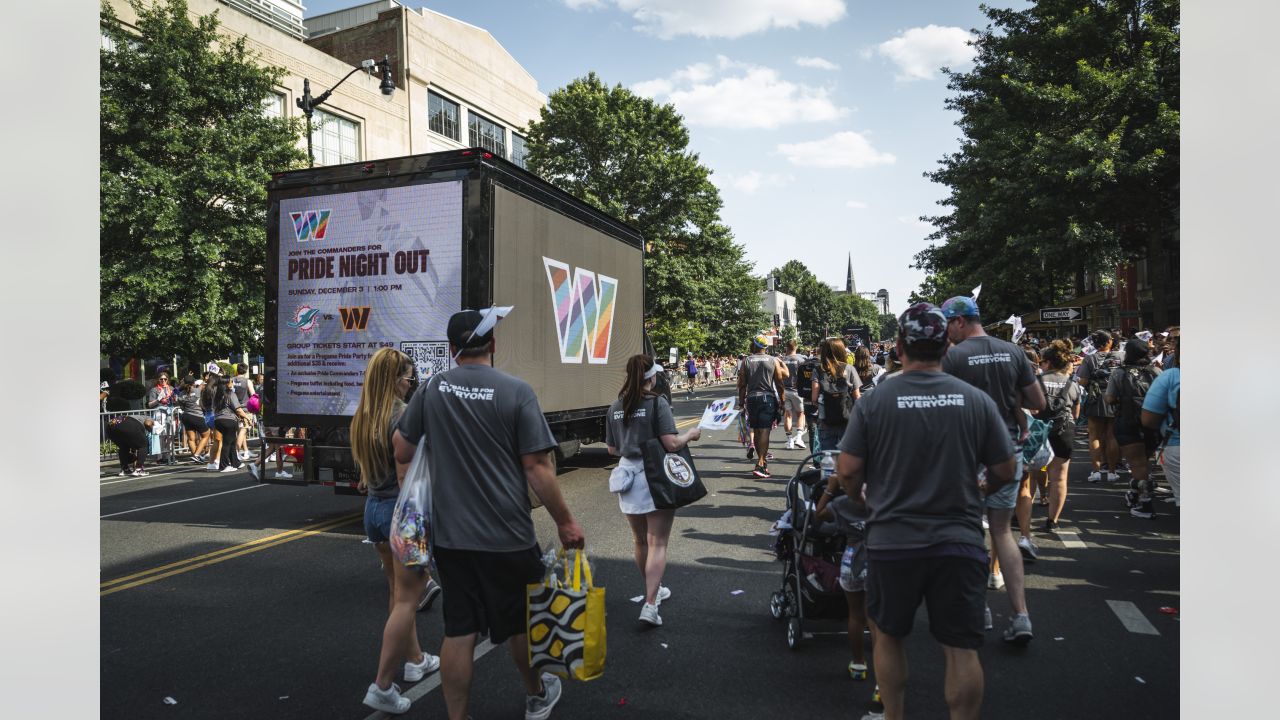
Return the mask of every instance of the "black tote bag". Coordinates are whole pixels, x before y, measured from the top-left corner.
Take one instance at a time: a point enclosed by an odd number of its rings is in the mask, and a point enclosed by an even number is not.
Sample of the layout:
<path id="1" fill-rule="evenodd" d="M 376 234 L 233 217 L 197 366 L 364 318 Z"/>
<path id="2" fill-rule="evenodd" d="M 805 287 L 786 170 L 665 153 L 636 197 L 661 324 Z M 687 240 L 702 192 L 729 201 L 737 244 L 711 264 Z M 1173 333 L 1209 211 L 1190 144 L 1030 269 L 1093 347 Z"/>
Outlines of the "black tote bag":
<path id="1" fill-rule="evenodd" d="M 708 492 L 696 469 L 687 445 L 677 452 L 669 453 L 658 437 L 657 414 L 657 398 L 654 398 L 651 419 L 654 437 L 646 441 L 642 448 L 645 475 L 656 509 L 676 509 L 692 503 L 704 497 Z"/>

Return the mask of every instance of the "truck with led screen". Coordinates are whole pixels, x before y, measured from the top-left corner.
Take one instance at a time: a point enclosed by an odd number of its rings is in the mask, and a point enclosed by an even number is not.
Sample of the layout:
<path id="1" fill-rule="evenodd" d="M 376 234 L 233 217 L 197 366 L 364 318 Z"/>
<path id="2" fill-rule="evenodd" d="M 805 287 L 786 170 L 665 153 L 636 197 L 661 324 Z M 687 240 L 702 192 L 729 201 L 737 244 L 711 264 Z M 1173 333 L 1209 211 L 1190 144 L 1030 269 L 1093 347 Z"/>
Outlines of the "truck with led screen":
<path id="1" fill-rule="evenodd" d="M 286 482 L 325 484 L 350 491 L 358 480 L 346 432 L 359 399 L 367 360 L 381 347 L 396 347 L 414 360 L 419 384 L 453 365 L 445 332 L 449 317 L 462 308 L 514 307 L 495 331 L 494 367 L 526 380 L 535 390 L 564 456 L 575 453 L 580 444 L 602 441 L 605 412 L 624 381 L 626 359 L 639 352 L 653 353 L 644 334 L 643 240 L 635 231 L 511 163 L 480 148 L 280 173 L 269 184 L 266 324 L 266 426 L 297 429 L 287 443 L 304 471 Z M 263 481 L 275 481 L 269 450 L 263 453 L 255 472 Z M 271 448 L 284 438 L 267 438 Z"/>

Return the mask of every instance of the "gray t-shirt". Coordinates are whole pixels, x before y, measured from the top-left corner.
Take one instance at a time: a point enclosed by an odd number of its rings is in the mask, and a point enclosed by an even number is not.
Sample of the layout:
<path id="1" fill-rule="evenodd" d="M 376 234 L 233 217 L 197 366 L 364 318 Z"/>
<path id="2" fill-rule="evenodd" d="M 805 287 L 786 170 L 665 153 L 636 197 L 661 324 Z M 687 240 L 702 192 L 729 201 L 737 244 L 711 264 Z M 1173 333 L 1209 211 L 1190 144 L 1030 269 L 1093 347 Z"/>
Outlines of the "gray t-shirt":
<path id="1" fill-rule="evenodd" d="M 1011 437 L 1019 435 L 1019 418 L 1022 413 L 1019 398 L 1019 390 L 1036 382 L 1034 371 L 1023 350 L 1014 344 L 990 336 L 983 335 L 969 338 L 949 348 L 943 358 L 942 370 L 984 391 L 994 401 Z"/>
<path id="2" fill-rule="evenodd" d="M 650 412 L 656 412 L 658 436 L 677 433 L 676 424 L 670 406 L 664 397 L 646 397 L 633 412 L 628 425 L 623 423 L 623 402 L 620 397 L 609 408 L 606 423 L 606 445 L 616 449 L 621 457 L 637 459 L 641 457 L 643 444 L 655 436 L 653 430 L 654 422 Z"/>
<path id="3" fill-rule="evenodd" d="M 839 446 L 841 451 L 864 458 L 866 493 L 870 514 L 867 524 L 867 547 L 872 550 L 920 549 L 948 542 L 984 547 L 982 520 L 983 502 L 976 478 L 979 466 L 1000 464 L 1013 456 L 1014 448 L 998 409 L 987 393 L 942 372 L 909 372 L 881 382 L 875 391 L 854 405 L 853 414 Z"/>
<path id="4" fill-rule="evenodd" d="M 748 356 L 741 362 L 738 373 L 746 378 L 746 395 L 778 395 L 774 382 L 777 360 L 772 356 L 762 353 L 755 353 Z"/>
<path id="5" fill-rule="evenodd" d="M 531 387 L 524 381 L 486 365 L 466 364 L 436 375 L 412 397 L 398 427 L 404 439 L 415 445 L 425 434 L 432 485 L 432 544 L 451 549 L 496 552 L 522 551 L 537 545 L 521 455 L 548 451 L 557 444 Z"/>
<path id="6" fill-rule="evenodd" d="M 242 407 L 234 392 L 226 392 L 222 403 L 215 413 L 215 420 L 220 419 L 224 419 L 239 420 L 236 411 Z"/>
<path id="7" fill-rule="evenodd" d="M 182 413 L 197 416 L 203 416 L 203 411 L 201 405 L 200 393 L 193 389 L 191 392 L 178 396 L 177 403 L 180 408 Z"/>
<path id="8" fill-rule="evenodd" d="M 375 477 L 366 479 L 368 487 L 368 491 L 371 496 L 383 499 L 397 497 L 400 489 L 394 457 L 392 438 L 406 407 L 404 403 L 397 401 L 386 429 L 386 439 L 388 451 L 387 464 L 379 468 Z"/>
<path id="9" fill-rule="evenodd" d="M 1047 407 L 1054 404 L 1053 398 L 1063 398 L 1065 402 L 1058 416 L 1068 420 L 1072 419 L 1074 407 L 1079 403 L 1082 392 L 1079 385 L 1070 375 L 1063 373 L 1047 373 L 1041 376 L 1046 396 Z M 1045 417 L 1045 421 L 1053 418 Z"/>
<path id="10" fill-rule="evenodd" d="M 788 376 L 784 381 L 784 386 L 787 391 L 807 390 L 807 388 L 799 389 L 795 386 L 800 366 L 807 360 L 806 356 L 796 353 L 782 357 L 782 361 L 788 372 Z"/>

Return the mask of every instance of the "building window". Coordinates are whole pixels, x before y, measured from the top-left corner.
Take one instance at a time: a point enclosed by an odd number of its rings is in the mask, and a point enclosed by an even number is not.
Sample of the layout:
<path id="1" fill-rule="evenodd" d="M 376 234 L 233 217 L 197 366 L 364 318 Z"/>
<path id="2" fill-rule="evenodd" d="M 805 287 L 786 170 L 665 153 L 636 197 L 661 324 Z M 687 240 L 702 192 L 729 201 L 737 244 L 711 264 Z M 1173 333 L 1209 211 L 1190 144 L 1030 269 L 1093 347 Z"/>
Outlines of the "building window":
<path id="1" fill-rule="evenodd" d="M 275 118 L 280 118 L 285 117 L 285 97 L 281 94 L 273 92 L 263 99 L 263 113 L 266 117 Z"/>
<path id="2" fill-rule="evenodd" d="M 359 161 L 359 124 L 317 109 L 314 112 L 312 134 L 313 151 L 317 165 L 334 165 Z"/>
<path id="3" fill-rule="evenodd" d="M 473 112 L 469 112 L 469 141 L 471 146 L 484 148 L 499 156 L 506 157 L 505 136 L 505 128 Z"/>
<path id="4" fill-rule="evenodd" d="M 520 135 L 513 132 L 511 135 L 511 161 L 521 167 L 527 169 L 526 159 L 527 153 L 526 139 Z"/>
<path id="5" fill-rule="evenodd" d="M 429 129 L 456 141 L 459 140 L 459 105 L 433 92 L 428 90 Z"/>

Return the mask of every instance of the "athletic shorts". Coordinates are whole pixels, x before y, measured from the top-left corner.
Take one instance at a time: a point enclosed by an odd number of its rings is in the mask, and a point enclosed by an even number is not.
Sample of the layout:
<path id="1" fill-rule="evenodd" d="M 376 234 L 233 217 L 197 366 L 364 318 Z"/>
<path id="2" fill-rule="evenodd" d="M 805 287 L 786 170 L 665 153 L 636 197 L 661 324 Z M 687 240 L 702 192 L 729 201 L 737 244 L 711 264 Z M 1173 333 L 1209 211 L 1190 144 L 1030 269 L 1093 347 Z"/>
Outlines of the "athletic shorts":
<path id="1" fill-rule="evenodd" d="M 795 390 L 788 390 L 784 392 L 785 410 L 790 413 L 794 417 L 798 417 L 802 415 L 803 411 L 803 404 L 799 395 Z"/>
<path id="2" fill-rule="evenodd" d="M 203 433 L 209 430 L 203 416 L 187 413 L 180 414 L 181 423 L 186 430 L 197 433 Z"/>
<path id="3" fill-rule="evenodd" d="M 860 543 L 850 542 L 846 547 L 840 566 L 839 584 L 844 592 L 855 593 L 865 592 L 866 588 L 867 570 L 865 563 L 857 563 L 860 567 L 855 567 Z"/>
<path id="4" fill-rule="evenodd" d="M 752 429 L 771 429 L 777 419 L 778 411 L 778 400 L 775 395 L 770 394 L 766 395 L 752 395 L 747 397 L 747 424 Z"/>
<path id="5" fill-rule="evenodd" d="M 1049 444 L 1055 458 L 1064 459 L 1068 459 L 1072 458 L 1075 429 L 1074 421 L 1067 422 L 1064 430 L 1060 433 L 1051 433 L 1048 437 Z"/>
<path id="6" fill-rule="evenodd" d="M 437 578 L 443 593 L 443 612 L 446 637 L 457 637 L 486 631 L 491 642 L 497 644 L 526 632 L 526 585 L 540 582 L 544 573 L 539 546 L 535 545 L 525 550 L 510 552 L 483 552 L 433 547 Z"/>
<path id="7" fill-rule="evenodd" d="M 869 559 L 866 583 L 868 615 L 883 632 L 895 638 L 904 638 L 911 632 L 916 611 L 922 599 L 926 604 L 930 632 L 939 643 L 949 647 L 965 649 L 979 649 L 983 643 L 983 619 L 988 569 L 986 564 L 967 558 L 946 556 L 903 560 L 880 561 Z"/>
<path id="8" fill-rule="evenodd" d="M 989 509 L 1006 510 L 1015 508 L 1021 479 L 1023 474 L 1024 466 L 1022 455 L 1021 446 L 1015 446 L 1015 466 L 1013 480 L 992 494 L 988 494 L 984 500 L 985 507 Z M 985 467 L 980 474 L 980 478 L 985 477 Z"/>
<path id="9" fill-rule="evenodd" d="M 1146 456 L 1151 456 L 1160 445 L 1161 439 L 1157 431 L 1143 426 L 1138 422 L 1117 418 L 1113 426 L 1113 432 L 1118 445 L 1123 446 L 1141 444 L 1145 445 Z"/>
<path id="10" fill-rule="evenodd" d="M 393 512 L 397 501 L 397 497 L 380 498 L 369 494 L 366 501 L 363 520 L 366 536 L 369 541 L 375 543 L 382 543 L 389 542 Z"/>

